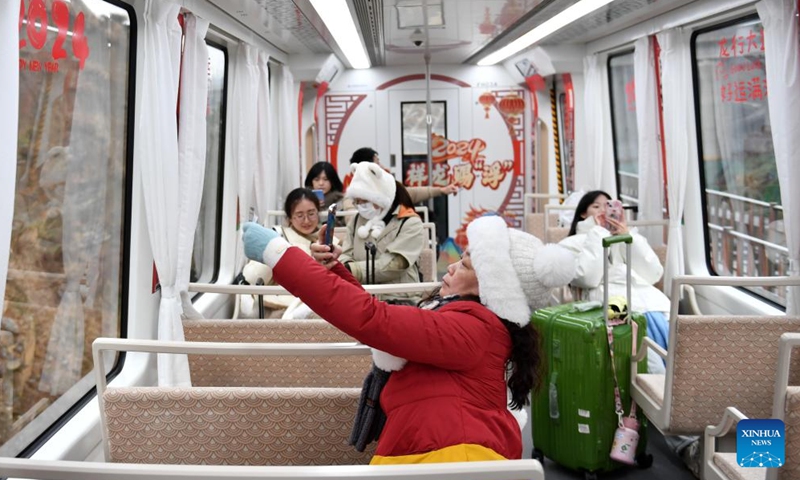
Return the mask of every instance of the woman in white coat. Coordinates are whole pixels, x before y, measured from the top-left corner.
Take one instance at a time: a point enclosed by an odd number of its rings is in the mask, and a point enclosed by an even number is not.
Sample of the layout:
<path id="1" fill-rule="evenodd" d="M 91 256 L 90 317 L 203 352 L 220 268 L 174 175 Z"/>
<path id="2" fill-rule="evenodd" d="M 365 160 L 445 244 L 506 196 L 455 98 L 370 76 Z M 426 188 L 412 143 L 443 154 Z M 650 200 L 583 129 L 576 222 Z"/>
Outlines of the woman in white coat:
<path id="1" fill-rule="evenodd" d="M 559 243 L 573 252 L 577 257 L 576 275 L 570 285 L 582 288 L 582 299 L 603 301 L 603 254 L 602 239 L 606 236 L 629 233 L 633 238 L 630 260 L 626 256 L 626 247 L 622 244 L 611 245 L 609 272 L 609 296 L 626 296 L 626 262 L 630 262 L 632 271 L 631 300 L 630 310 L 643 312 L 647 318 L 647 335 L 663 347 L 667 349 L 670 301 L 662 292 L 653 286 L 662 276 L 663 268 L 657 256 L 643 236 L 628 228 L 624 215 L 618 220 L 607 215 L 607 208 L 611 197 L 605 191 L 595 190 L 584 195 L 577 206 L 568 236 Z M 696 477 L 700 478 L 700 454 L 698 437 L 664 436 L 665 441 Z M 652 350 L 648 350 L 648 370 L 652 373 L 665 373 L 664 362 Z"/>
<path id="2" fill-rule="evenodd" d="M 626 263 L 630 262 L 632 271 L 631 298 L 630 310 L 644 312 L 648 320 L 648 336 L 667 349 L 667 323 L 670 301 L 662 292 L 653 286 L 662 277 L 663 269 L 657 256 L 643 236 L 628 228 L 624 215 L 618 220 L 606 215 L 607 204 L 611 199 L 607 193 L 597 190 L 586 193 L 578 204 L 568 236 L 559 243 L 574 253 L 577 260 L 576 275 L 570 285 L 582 289 L 582 299 L 603 301 L 603 252 L 602 239 L 611 235 L 628 234 L 632 235 L 631 259 L 626 258 L 626 247 L 622 244 L 612 245 L 610 251 L 609 276 L 609 296 L 626 296 Z M 664 371 L 663 361 L 654 352 L 647 358 L 650 373 L 660 373 Z"/>

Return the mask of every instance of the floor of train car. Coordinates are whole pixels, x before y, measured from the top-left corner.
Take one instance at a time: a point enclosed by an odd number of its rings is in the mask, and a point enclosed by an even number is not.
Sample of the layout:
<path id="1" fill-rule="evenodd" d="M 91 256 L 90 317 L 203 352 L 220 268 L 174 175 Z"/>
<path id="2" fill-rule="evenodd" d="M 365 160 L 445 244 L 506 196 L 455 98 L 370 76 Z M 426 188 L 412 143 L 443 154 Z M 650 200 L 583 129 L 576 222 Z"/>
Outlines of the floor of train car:
<path id="1" fill-rule="evenodd" d="M 647 469 L 640 469 L 636 467 L 622 468 L 612 472 L 597 474 L 598 480 L 630 480 L 637 479 L 660 480 L 697 480 L 680 459 L 678 458 L 666 444 L 662 434 L 651 424 L 648 428 L 648 453 L 652 454 L 654 458 L 652 466 Z M 561 466 L 549 459 L 545 459 L 544 468 L 546 480 L 584 480 L 584 474 Z"/>

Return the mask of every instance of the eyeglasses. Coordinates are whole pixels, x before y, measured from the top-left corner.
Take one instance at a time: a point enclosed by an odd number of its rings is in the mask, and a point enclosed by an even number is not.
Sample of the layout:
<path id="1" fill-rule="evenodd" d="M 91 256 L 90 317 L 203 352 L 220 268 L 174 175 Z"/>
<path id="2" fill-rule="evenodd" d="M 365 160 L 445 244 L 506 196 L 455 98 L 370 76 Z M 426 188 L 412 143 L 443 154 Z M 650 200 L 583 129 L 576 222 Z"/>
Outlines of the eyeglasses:
<path id="1" fill-rule="evenodd" d="M 291 218 L 298 221 L 315 221 L 319 219 L 319 214 L 317 210 L 313 211 L 309 211 L 304 213 L 302 212 L 295 213 Z"/>

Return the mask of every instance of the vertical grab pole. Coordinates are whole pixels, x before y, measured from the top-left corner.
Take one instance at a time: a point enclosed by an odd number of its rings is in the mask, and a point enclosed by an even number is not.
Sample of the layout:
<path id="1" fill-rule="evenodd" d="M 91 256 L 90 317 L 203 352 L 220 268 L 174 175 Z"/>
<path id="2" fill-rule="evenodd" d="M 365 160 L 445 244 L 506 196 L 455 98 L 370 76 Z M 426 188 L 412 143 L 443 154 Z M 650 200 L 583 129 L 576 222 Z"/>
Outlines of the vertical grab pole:
<path id="1" fill-rule="evenodd" d="M 554 150 L 557 186 L 557 190 L 559 194 L 564 194 L 564 184 L 562 175 L 562 171 L 560 147 L 560 137 L 558 116 L 557 103 L 555 80 L 553 80 L 553 85 L 550 91 L 551 110 L 552 120 L 552 132 L 554 144 Z M 563 204 L 563 198 L 558 201 Z"/>
<path id="2" fill-rule="evenodd" d="M 427 4 L 427 0 L 423 0 L 424 25 L 425 41 L 425 51 L 424 55 L 425 65 L 426 95 L 426 113 L 427 149 L 428 187 L 433 188 L 432 161 L 432 116 L 430 86 L 430 66 L 431 56 L 429 47 L 428 13 Z M 433 199 L 429 198 L 427 203 L 429 212 L 433 212 Z"/>

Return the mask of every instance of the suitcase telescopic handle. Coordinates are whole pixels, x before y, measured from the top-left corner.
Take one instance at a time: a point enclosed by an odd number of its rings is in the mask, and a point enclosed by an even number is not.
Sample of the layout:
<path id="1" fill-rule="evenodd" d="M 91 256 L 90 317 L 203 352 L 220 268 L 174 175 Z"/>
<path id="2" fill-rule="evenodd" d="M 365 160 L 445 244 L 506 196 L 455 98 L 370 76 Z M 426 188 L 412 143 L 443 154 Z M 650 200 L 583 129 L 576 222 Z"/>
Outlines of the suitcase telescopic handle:
<path id="1" fill-rule="evenodd" d="M 632 312 L 631 297 L 631 248 L 633 239 L 630 234 L 622 234 L 603 238 L 602 243 L 604 251 L 603 280 L 604 290 L 603 294 L 604 298 L 603 307 L 605 324 L 608 325 L 609 319 L 609 295 L 608 291 L 609 285 L 609 279 L 608 277 L 610 246 L 619 243 L 626 243 L 626 280 L 627 306 L 629 314 Z"/>
<path id="2" fill-rule="evenodd" d="M 614 244 L 618 243 L 622 243 L 631 244 L 633 240 L 632 236 L 629 234 L 620 234 L 622 235 L 617 235 L 606 237 L 602 239 L 603 248 L 607 248 Z"/>

